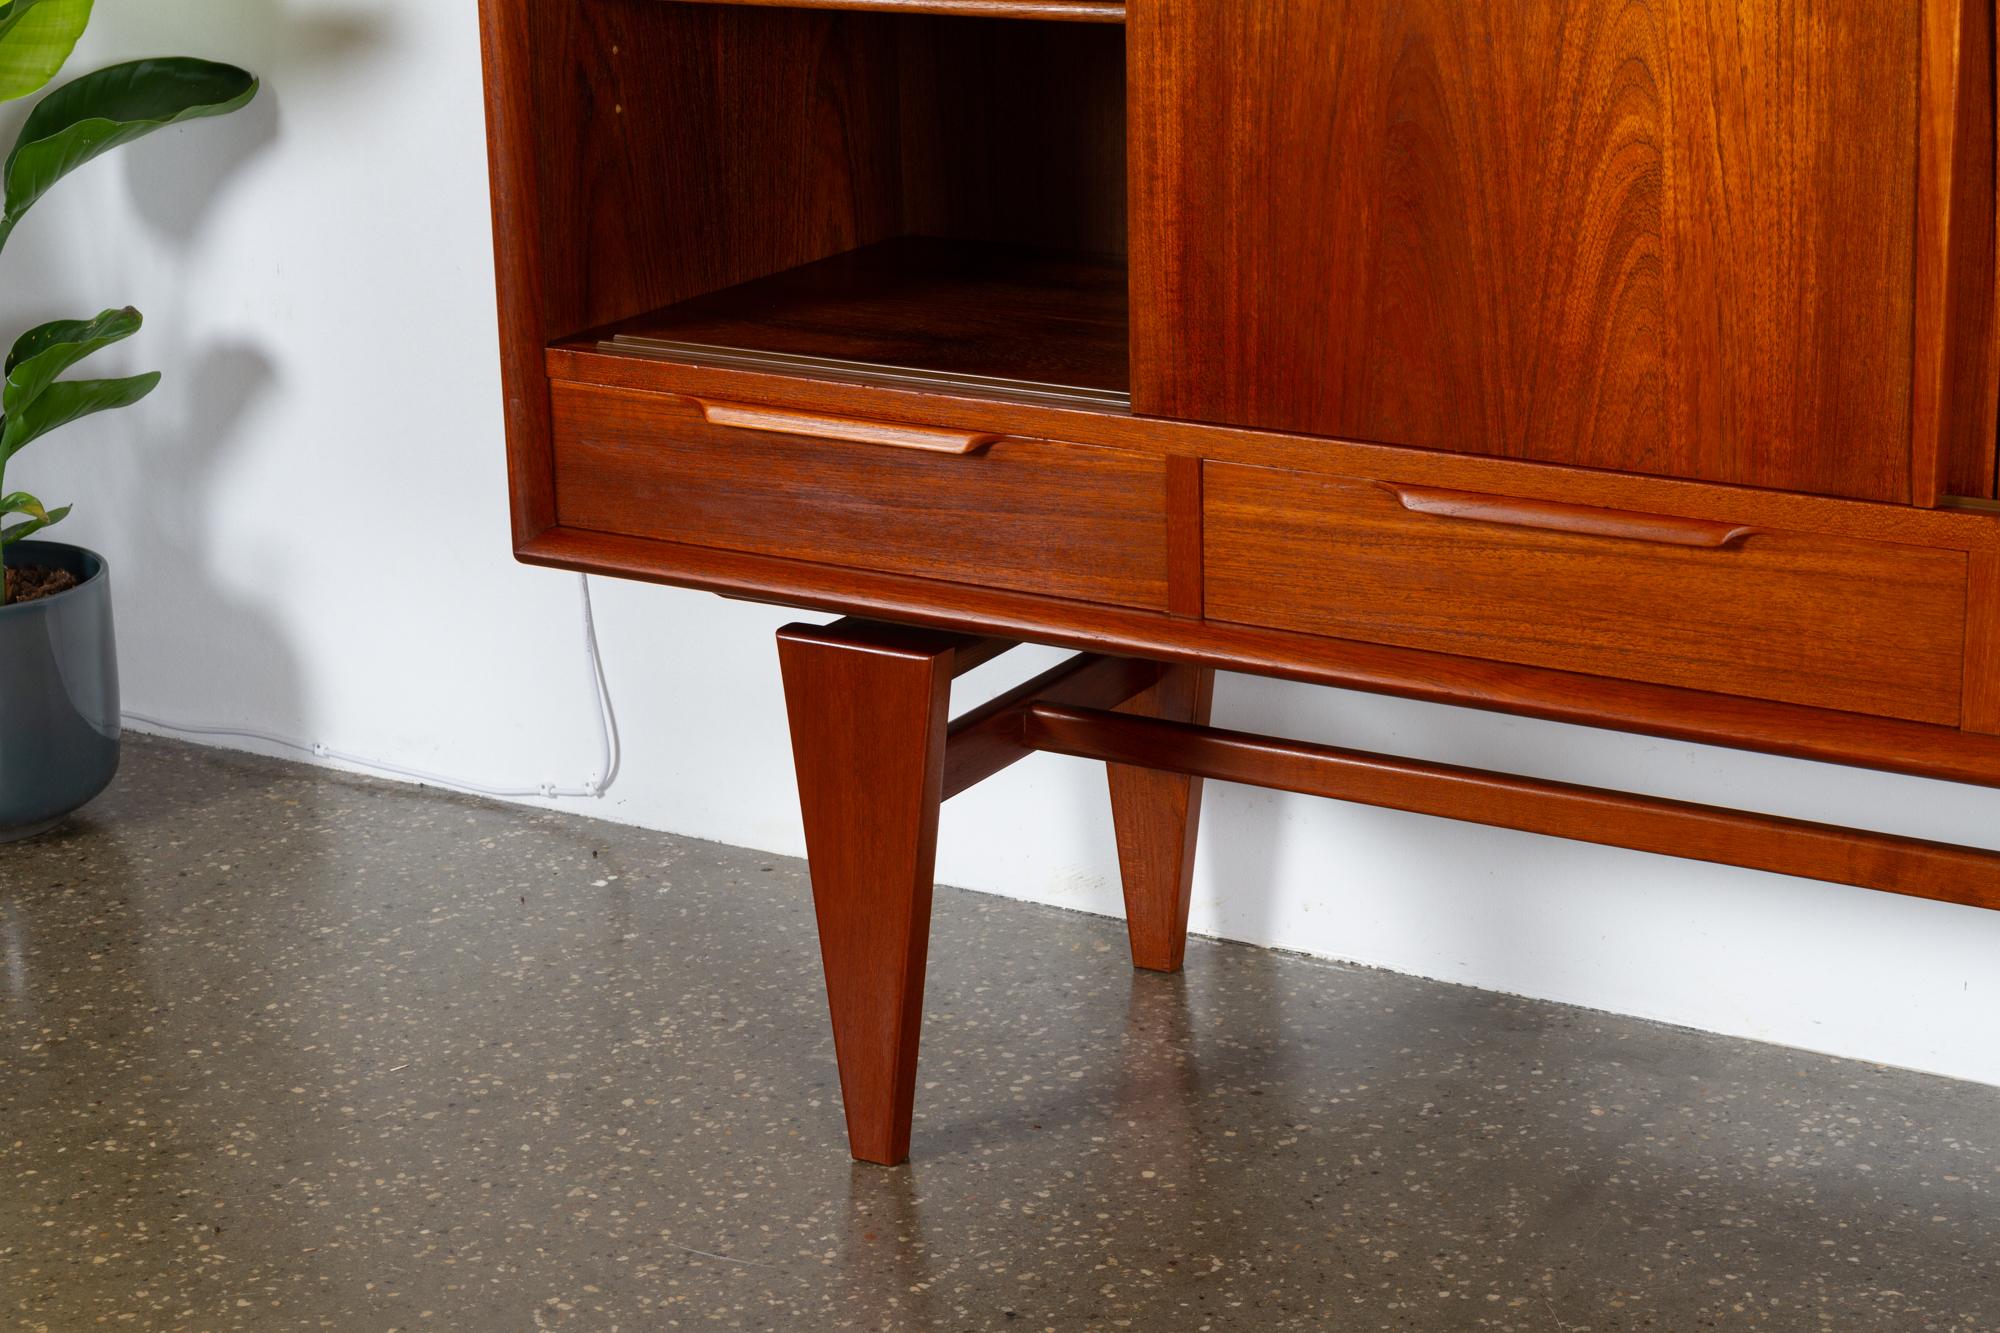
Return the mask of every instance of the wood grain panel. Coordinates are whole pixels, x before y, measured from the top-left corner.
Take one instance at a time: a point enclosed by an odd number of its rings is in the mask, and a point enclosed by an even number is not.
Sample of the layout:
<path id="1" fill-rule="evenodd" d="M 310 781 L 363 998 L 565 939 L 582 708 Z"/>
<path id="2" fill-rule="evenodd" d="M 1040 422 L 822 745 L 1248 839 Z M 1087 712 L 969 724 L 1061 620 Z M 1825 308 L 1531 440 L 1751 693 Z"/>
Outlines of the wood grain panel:
<path id="1" fill-rule="evenodd" d="M 711 425 L 694 402 L 558 383 L 553 392 L 557 511 L 564 525 L 1163 611 L 1167 607 L 1166 468 L 1160 458 L 1046 441 L 1005 439 L 974 455 L 953 455 L 837 440 L 783 436 Z"/>
<path id="2" fill-rule="evenodd" d="M 528 84 L 537 165 L 544 342 L 895 235 L 901 223 L 895 32 L 877 16 L 625 0 L 530 3 L 514 0 L 515 21 L 526 33 L 527 68 L 507 72 Z"/>
<path id="3" fill-rule="evenodd" d="M 1585 0 L 1572 4 L 1465 4 L 1455 0 L 1152 0 L 1130 14 L 1135 411 L 1230 424 L 1899 501 L 1908 498 L 1918 6 L 1815 0 L 1779 5 L 1723 0 Z"/>
<path id="4" fill-rule="evenodd" d="M 1003 242 L 1121 256 L 1127 249 L 1124 33 L 1121 28 L 1027 23 L 994 24 L 935 18 L 899 24 L 904 230 L 910 234 Z"/>
<path id="5" fill-rule="evenodd" d="M 1411 512 L 1391 489 L 1371 482 L 1212 464 L 1205 472 L 1207 613 L 1212 618 L 1937 723 L 1958 722 L 1965 618 L 1966 565 L 1964 554 L 1776 531 L 1755 531 L 1712 549 Z"/>

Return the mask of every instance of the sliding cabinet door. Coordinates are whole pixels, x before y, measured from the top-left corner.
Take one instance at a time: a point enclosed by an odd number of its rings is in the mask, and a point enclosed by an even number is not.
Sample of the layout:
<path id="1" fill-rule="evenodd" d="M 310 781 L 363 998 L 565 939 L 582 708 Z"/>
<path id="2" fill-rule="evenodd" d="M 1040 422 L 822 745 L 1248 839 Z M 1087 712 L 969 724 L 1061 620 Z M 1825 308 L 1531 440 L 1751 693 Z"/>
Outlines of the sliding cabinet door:
<path id="1" fill-rule="evenodd" d="M 1920 62 L 1924 0 L 1134 0 L 1129 4 L 1135 410 L 1161 416 L 1885 500 L 1911 498 Z"/>

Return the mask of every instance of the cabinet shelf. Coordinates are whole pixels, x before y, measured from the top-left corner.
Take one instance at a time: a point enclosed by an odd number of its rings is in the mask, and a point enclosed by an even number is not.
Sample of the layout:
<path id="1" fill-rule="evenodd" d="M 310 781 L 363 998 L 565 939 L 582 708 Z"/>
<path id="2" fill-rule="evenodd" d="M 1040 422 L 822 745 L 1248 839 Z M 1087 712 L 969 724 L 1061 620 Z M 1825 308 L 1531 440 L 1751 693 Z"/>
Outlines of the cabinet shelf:
<path id="1" fill-rule="evenodd" d="M 1122 0 L 697 0 L 697 3 L 935 15 L 1123 24 L 1126 8 Z"/>
<path id="2" fill-rule="evenodd" d="M 1121 412 L 1129 406 L 1126 271 L 1121 258 L 982 242 L 903 236 L 659 309 L 563 341 L 564 347 L 658 359 L 749 367 L 823 379 L 920 385 L 1007 400 L 1065 402 Z"/>

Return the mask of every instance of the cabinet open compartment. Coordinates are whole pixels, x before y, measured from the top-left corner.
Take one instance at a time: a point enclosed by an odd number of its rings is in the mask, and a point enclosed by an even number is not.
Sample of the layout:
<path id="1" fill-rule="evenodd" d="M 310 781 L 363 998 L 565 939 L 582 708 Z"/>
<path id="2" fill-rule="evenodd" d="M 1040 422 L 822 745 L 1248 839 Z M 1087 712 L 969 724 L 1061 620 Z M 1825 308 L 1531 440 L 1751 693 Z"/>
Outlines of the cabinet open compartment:
<path id="1" fill-rule="evenodd" d="M 815 378 L 942 384 L 959 392 L 1123 410 L 1128 402 L 1124 29 L 1116 23 L 934 12 L 693 0 L 586 0 L 515 7 L 528 85 L 517 100 L 532 148 L 542 345 L 705 363 L 747 365 Z"/>

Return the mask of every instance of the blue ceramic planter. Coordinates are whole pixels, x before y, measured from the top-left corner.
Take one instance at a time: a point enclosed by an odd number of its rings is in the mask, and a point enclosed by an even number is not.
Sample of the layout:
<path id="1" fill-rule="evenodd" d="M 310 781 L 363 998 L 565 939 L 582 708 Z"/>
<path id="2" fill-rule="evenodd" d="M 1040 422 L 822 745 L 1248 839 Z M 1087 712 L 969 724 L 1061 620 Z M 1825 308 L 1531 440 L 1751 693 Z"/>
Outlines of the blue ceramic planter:
<path id="1" fill-rule="evenodd" d="M 0 607 L 0 841 L 19 839 L 47 830 L 100 793 L 115 774 L 119 759 L 120 711 L 110 584 L 106 562 L 94 552 L 61 543 L 24 541 L 6 551 L 6 565 L 60 567 L 77 576 L 79 586 L 52 597 Z"/>

